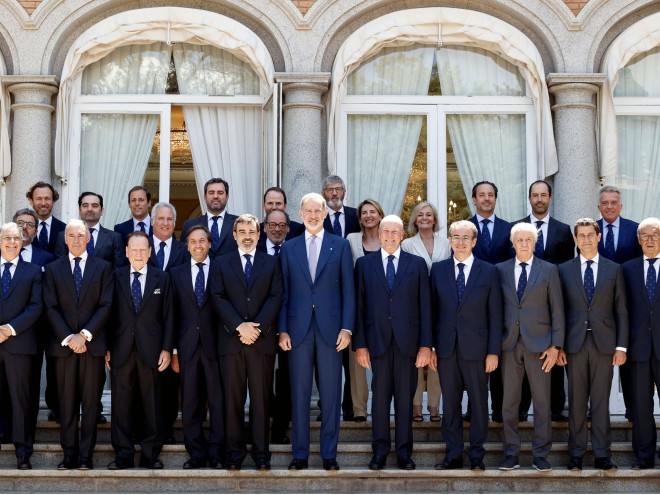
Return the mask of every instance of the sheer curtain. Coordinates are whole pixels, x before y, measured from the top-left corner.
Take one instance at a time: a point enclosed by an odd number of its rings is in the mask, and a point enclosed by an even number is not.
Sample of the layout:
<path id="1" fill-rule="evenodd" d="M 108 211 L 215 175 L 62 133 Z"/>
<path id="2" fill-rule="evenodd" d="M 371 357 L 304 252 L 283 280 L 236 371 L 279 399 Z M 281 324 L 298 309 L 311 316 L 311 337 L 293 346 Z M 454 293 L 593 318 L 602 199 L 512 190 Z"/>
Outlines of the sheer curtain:
<path id="1" fill-rule="evenodd" d="M 472 185 L 483 180 L 489 180 L 498 186 L 500 196 L 507 200 L 497 202 L 495 214 L 509 221 L 514 221 L 526 215 L 526 128 L 524 115 L 447 115 L 448 131 L 465 194 L 472 213 L 476 211 L 470 200 Z M 516 96 L 525 95 L 525 82 L 516 66 L 493 53 L 483 49 L 464 46 L 444 46 L 436 51 L 441 90 L 443 95 L 487 96 L 492 95 Z"/>
<path id="2" fill-rule="evenodd" d="M 262 107 L 238 106 L 184 106 L 183 110 L 189 137 L 197 188 L 201 206 L 204 212 L 203 187 L 206 181 L 213 177 L 222 177 L 230 183 L 228 211 L 236 214 L 249 213 L 259 215 L 261 208 L 261 165 Z M 183 43 L 174 46 L 174 58 L 180 94 L 227 95 L 258 95 L 260 90 L 260 80 L 248 63 L 226 51 L 215 47 Z"/>
<path id="3" fill-rule="evenodd" d="M 105 211 L 101 221 L 108 229 L 131 215 L 125 197 L 131 187 L 143 182 L 159 119 L 158 115 L 112 114 L 84 114 L 82 119 L 81 160 L 81 170 L 80 185 L 81 191 L 99 192 L 104 198 Z M 158 42 L 150 45 L 131 45 L 120 47 L 101 59 L 89 65 L 83 73 L 81 90 L 83 94 L 161 94 L 165 92 L 172 49 L 165 43 Z"/>
<path id="4" fill-rule="evenodd" d="M 420 137 L 424 117 L 408 115 L 350 115 L 348 119 L 348 180 L 355 202 L 371 197 L 380 201 L 386 214 L 400 214 L 404 200 L 410 172 Z M 427 95 L 433 62 L 434 47 L 387 47 L 378 56 L 367 62 L 348 77 L 348 94 L 411 95 Z"/>

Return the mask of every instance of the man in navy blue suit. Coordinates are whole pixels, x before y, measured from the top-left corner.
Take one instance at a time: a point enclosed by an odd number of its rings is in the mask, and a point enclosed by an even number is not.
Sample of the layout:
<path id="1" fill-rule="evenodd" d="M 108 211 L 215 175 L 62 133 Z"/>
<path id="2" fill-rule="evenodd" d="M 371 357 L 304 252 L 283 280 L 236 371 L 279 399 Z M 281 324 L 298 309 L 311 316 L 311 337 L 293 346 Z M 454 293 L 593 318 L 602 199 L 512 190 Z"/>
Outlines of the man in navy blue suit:
<path id="1" fill-rule="evenodd" d="M 357 298 L 357 317 L 354 339 L 357 363 L 366 368 L 373 366 L 372 393 L 372 442 L 373 456 L 368 467 L 373 470 L 384 469 L 391 446 L 390 423 L 390 405 L 394 397 L 395 423 L 395 446 L 398 465 L 401 469 L 410 470 L 415 469 L 415 464 L 411 457 L 413 448 L 412 415 L 412 404 L 417 384 L 418 368 L 426 366 L 430 363 L 432 342 L 431 329 L 431 306 L 427 266 L 424 259 L 400 250 L 400 244 L 404 236 L 403 222 L 398 216 L 390 215 L 383 218 L 379 227 L 379 236 L 382 247 L 378 252 L 359 258 L 356 264 Z"/>
<path id="2" fill-rule="evenodd" d="M 287 206 L 287 200 L 286 193 L 282 188 L 276 187 L 271 187 L 264 192 L 263 203 L 263 207 L 267 217 L 271 211 L 277 211 L 286 212 Z M 286 238 L 288 240 L 301 234 L 305 231 L 303 224 L 295 221 L 290 221 Z M 260 242 L 264 242 L 265 236 L 265 224 L 266 220 L 260 224 Z"/>
<path id="3" fill-rule="evenodd" d="M 126 244 L 128 236 L 132 231 L 142 231 L 149 235 L 153 233 L 149 211 L 151 204 L 151 193 L 144 187 L 139 185 L 130 189 L 128 196 L 128 204 L 132 214 L 132 218 L 124 222 L 114 226 L 114 231 L 121 234 L 124 244 Z"/>
<path id="4" fill-rule="evenodd" d="M 638 240 L 644 255 L 624 263 L 622 267 L 628 294 L 628 313 L 630 320 L 630 330 L 628 352 L 632 382 L 631 397 L 632 401 L 633 429 L 632 446 L 637 458 L 631 469 L 638 470 L 652 469 L 655 463 L 657 432 L 654 416 L 654 388 L 660 391 L 660 291 L 657 286 L 660 249 L 660 218 L 647 218 L 640 223 L 638 229 Z"/>
<path id="5" fill-rule="evenodd" d="M 59 233 L 63 231 L 66 224 L 52 215 L 52 209 L 59 198 L 59 194 L 51 184 L 41 181 L 34 184 L 28 191 L 26 195 L 32 208 L 36 212 L 39 222 L 37 228 L 37 233 L 32 245 L 53 254 L 55 250 L 56 242 Z"/>
<path id="6" fill-rule="evenodd" d="M 339 470 L 336 456 L 339 431 L 342 375 L 341 374 L 342 352 L 350 343 L 355 320 L 355 292 L 352 257 L 348 240 L 323 231 L 323 221 L 327 214 L 325 198 L 316 193 L 309 193 L 302 198 L 300 213 L 306 228 L 305 234 L 286 242 L 280 254 L 284 284 L 284 295 L 279 318 L 279 345 L 283 350 L 290 351 L 290 367 L 292 398 L 293 459 L 288 469 L 304 469 L 308 467 L 310 404 L 314 365 L 318 370 L 318 384 L 320 398 L 323 404 L 320 443 L 323 466 L 326 470 Z"/>
<path id="7" fill-rule="evenodd" d="M 446 458 L 435 467 L 442 470 L 463 468 L 463 433 L 461 413 L 463 390 L 466 389 L 471 404 L 470 441 L 468 452 L 472 470 L 485 470 L 483 459 L 485 453 L 484 446 L 488 431 L 488 374 L 498 368 L 502 339 L 502 299 L 499 277 L 496 267 L 474 257 L 472 251 L 477 241 L 477 227 L 470 221 L 457 221 L 450 226 L 449 237 L 453 253 L 452 258 L 433 264 L 431 275 L 431 299 L 434 310 L 434 344 L 437 358 L 432 357 L 432 365 L 437 364 L 443 395 L 443 417 L 442 430 L 446 443 Z"/>
<path id="8" fill-rule="evenodd" d="M 51 253 L 37 247 L 32 244 L 37 232 L 38 218 L 34 210 L 27 208 L 18 210 L 15 214 L 12 221 L 16 223 L 21 229 L 22 237 L 23 241 L 20 256 L 23 260 L 37 265 L 43 268 L 47 264 L 53 261 L 56 257 Z"/>

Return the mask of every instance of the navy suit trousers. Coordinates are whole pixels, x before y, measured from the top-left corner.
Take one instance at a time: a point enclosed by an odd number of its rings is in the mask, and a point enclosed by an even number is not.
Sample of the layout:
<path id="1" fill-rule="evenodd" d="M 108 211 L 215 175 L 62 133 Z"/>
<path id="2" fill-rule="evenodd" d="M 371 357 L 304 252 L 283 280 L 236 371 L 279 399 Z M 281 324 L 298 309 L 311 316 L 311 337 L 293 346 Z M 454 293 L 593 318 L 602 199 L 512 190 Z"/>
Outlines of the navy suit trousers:
<path id="1" fill-rule="evenodd" d="M 649 360 L 638 362 L 630 362 L 632 382 L 633 415 L 633 431 L 632 446 L 638 458 L 643 459 L 653 459 L 656 453 L 657 431 L 653 413 L 654 409 L 654 385 L 660 388 L 660 358 L 654 348 Z"/>

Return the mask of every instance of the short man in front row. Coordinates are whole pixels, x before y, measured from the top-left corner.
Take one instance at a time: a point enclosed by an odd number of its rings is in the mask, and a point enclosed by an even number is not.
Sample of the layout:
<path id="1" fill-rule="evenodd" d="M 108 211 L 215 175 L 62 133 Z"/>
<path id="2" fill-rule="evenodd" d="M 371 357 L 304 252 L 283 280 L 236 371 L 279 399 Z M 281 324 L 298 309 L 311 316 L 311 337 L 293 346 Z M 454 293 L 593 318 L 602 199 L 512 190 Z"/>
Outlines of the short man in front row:
<path id="1" fill-rule="evenodd" d="M 281 304 L 283 286 L 280 265 L 275 257 L 257 251 L 256 247 L 259 236 L 259 223 L 257 218 L 245 213 L 235 220 L 233 235 L 238 245 L 237 252 L 227 254 L 215 259 L 212 273 L 211 290 L 213 303 L 221 324 L 218 330 L 221 372 L 225 394 L 227 425 L 227 469 L 238 470 L 247 454 L 243 431 L 245 402 L 248 388 L 250 395 L 250 427 L 252 442 L 251 455 L 258 470 L 270 470 L 270 456 L 268 437 L 269 425 L 269 401 L 273 383 L 274 366 L 277 346 L 277 319 Z"/>
<path id="2" fill-rule="evenodd" d="M 484 444 L 487 438 L 488 428 L 488 374 L 498 367 L 502 341 L 502 297 L 497 267 L 473 257 L 472 250 L 477 241 L 477 228 L 471 221 L 457 221 L 450 226 L 449 237 L 454 257 L 433 265 L 431 273 L 431 303 L 434 310 L 434 343 L 437 355 L 437 367 L 443 392 L 443 415 L 442 430 L 448 450 L 445 458 L 435 469 L 457 469 L 463 467 L 463 426 L 461 413 L 463 390 L 466 389 L 471 405 L 470 440 L 468 455 L 473 470 L 484 470 Z"/>
<path id="3" fill-rule="evenodd" d="M 563 347 L 565 330 L 564 309 L 559 272 L 556 266 L 533 256 L 538 234 L 536 227 L 530 224 L 520 223 L 511 228 L 511 240 L 516 253 L 516 257 L 497 265 L 502 291 L 504 315 L 504 324 L 502 348 L 502 372 L 504 387 L 503 410 L 503 442 L 505 458 L 500 466 L 501 470 L 518 469 L 521 443 L 518 427 L 522 381 L 525 372 L 529 380 L 534 408 L 534 436 L 532 441 L 533 467 L 540 471 L 550 471 L 552 466 L 546 459 L 552 447 L 552 430 L 550 404 L 551 384 L 551 369 L 555 365 L 559 351 Z"/>
<path id="4" fill-rule="evenodd" d="M 128 234 L 126 253 L 130 265 L 115 270 L 114 276 L 113 313 L 108 335 L 109 350 L 106 355 L 106 363 L 111 370 L 112 396 L 112 444 L 117 457 L 108 465 L 108 469 L 116 470 L 134 467 L 135 448 L 131 436 L 131 423 L 134 388 L 138 387 L 142 402 L 144 418 L 140 466 L 153 469 L 163 469 L 163 463 L 158 457 L 163 446 L 162 429 L 162 417 L 160 409 L 160 381 L 157 374 L 168 367 L 173 346 L 173 307 L 170 278 L 168 274 L 156 268 L 147 266 L 151 251 L 147 234 L 139 230 Z"/>
<path id="5" fill-rule="evenodd" d="M 366 368 L 373 366 L 372 393 L 372 440 L 373 457 L 369 465 L 372 470 L 384 469 L 391 446 L 390 425 L 390 405 L 394 397 L 395 425 L 395 444 L 398 466 L 402 469 L 410 470 L 415 469 L 415 464 L 411 457 L 413 448 L 412 414 L 412 403 L 417 385 L 418 369 L 429 364 L 431 353 L 432 342 L 431 329 L 431 306 L 427 268 L 424 259 L 402 251 L 399 246 L 404 236 L 403 222 L 398 216 L 390 215 L 383 218 L 378 229 L 382 248 L 376 252 L 358 259 L 356 266 L 357 296 L 357 316 L 354 340 L 357 363 Z"/>
<path id="6" fill-rule="evenodd" d="M 106 326 L 111 314 L 113 287 L 112 265 L 103 259 L 89 255 L 86 247 L 92 235 L 83 220 L 70 220 L 63 234 L 69 254 L 46 266 L 43 293 L 45 308 L 52 332 L 45 352 L 54 358 L 59 393 L 60 415 L 60 441 L 65 457 L 58 466 L 59 471 L 77 468 L 83 470 L 93 469 L 93 456 L 97 432 L 97 417 L 105 379 L 104 359 L 106 351 Z M 78 421 L 82 407 L 80 439 L 78 435 Z"/>
<path id="7" fill-rule="evenodd" d="M 611 432 L 609 406 L 609 399 L 613 375 L 613 366 L 625 363 L 628 343 L 628 318 L 625 283 L 621 266 L 597 254 L 600 231 L 597 222 L 589 218 L 582 218 L 577 221 L 574 228 L 574 234 L 580 253 L 576 258 L 559 266 L 566 313 L 566 330 L 564 348 L 559 352 L 558 365 L 567 365 L 569 405 L 569 439 L 568 443 L 570 458 L 568 469 L 577 471 L 582 469 L 582 459 L 586 451 L 588 442 L 587 409 L 590 403 L 591 417 L 591 440 L 597 469 L 610 470 L 618 468 L 611 461 Z"/>
<path id="8" fill-rule="evenodd" d="M 280 254 L 284 285 L 284 296 L 278 324 L 280 348 L 291 352 L 289 357 L 292 395 L 292 447 L 293 459 L 288 469 L 307 469 L 310 438 L 310 405 L 314 365 L 318 370 L 319 395 L 323 405 L 320 438 L 320 448 L 325 470 L 339 470 L 336 458 L 341 408 L 342 352 L 350 343 L 355 320 L 355 293 L 352 257 L 348 240 L 323 231 L 323 221 L 327 214 L 325 198 L 316 193 L 309 193 L 302 198 L 300 211 L 306 230 L 304 234 L 285 243 Z"/>

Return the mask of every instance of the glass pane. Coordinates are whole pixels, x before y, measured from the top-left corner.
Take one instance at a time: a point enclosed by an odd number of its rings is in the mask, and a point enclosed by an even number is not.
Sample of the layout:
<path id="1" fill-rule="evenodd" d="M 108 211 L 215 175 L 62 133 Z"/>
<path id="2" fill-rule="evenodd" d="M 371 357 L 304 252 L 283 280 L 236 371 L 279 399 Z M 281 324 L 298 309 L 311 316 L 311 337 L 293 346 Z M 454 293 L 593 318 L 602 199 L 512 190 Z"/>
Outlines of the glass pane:
<path id="1" fill-rule="evenodd" d="M 660 47 L 657 47 L 635 57 L 623 68 L 619 70 L 617 83 L 614 89 L 614 96 L 643 97 L 656 97 L 660 96 Z"/>

